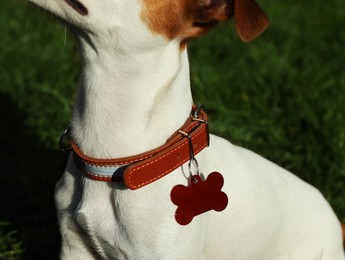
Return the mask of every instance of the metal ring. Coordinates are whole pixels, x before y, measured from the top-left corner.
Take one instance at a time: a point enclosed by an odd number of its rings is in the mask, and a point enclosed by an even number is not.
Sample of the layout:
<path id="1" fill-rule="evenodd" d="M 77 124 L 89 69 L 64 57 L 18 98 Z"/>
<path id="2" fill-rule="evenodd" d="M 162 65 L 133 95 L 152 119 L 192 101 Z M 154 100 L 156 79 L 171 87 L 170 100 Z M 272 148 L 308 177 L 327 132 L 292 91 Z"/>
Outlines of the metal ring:
<path id="1" fill-rule="evenodd" d="M 199 165 L 197 160 L 195 159 L 197 158 L 192 158 L 194 159 L 189 160 L 188 165 L 188 170 L 191 177 L 195 175 L 200 175 Z M 193 174 L 192 167 L 192 162 L 195 170 L 195 174 Z"/>
<path id="2" fill-rule="evenodd" d="M 64 143 L 66 137 L 69 136 L 70 132 L 70 126 L 67 126 L 63 131 L 61 135 L 60 136 L 59 142 L 59 146 L 61 150 L 62 151 L 66 153 L 70 152 L 71 150 L 72 152 L 72 148 L 71 145 L 67 146 Z"/>

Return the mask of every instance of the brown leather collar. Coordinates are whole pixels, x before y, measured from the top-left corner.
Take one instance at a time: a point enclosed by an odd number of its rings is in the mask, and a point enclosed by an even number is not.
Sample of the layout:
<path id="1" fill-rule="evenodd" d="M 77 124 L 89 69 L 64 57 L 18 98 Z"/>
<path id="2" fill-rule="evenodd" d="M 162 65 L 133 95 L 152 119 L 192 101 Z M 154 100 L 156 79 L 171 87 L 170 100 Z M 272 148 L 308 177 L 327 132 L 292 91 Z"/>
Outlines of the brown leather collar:
<path id="1" fill-rule="evenodd" d="M 73 156 L 75 162 L 78 167 L 83 172 L 91 179 L 101 181 L 123 181 L 127 188 L 134 190 L 151 183 L 165 176 L 191 159 L 190 143 L 193 147 L 193 154 L 197 154 L 209 145 L 208 118 L 202 107 L 193 107 L 191 115 L 183 126 L 170 137 L 164 145 L 148 152 L 129 157 L 117 159 L 95 159 L 83 154 L 76 144 L 72 142 Z"/>

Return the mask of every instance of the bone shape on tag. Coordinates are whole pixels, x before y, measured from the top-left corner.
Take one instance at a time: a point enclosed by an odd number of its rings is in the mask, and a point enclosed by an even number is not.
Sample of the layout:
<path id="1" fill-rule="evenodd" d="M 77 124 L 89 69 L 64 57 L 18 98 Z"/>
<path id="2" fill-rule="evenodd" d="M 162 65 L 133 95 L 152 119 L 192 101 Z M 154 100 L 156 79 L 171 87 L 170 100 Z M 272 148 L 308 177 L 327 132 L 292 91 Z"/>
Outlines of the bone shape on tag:
<path id="1" fill-rule="evenodd" d="M 175 218 L 178 223 L 182 225 L 186 225 L 190 223 L 193 219 L 196 216 L 211 210 L 220 211 L 224 210 L 227 206 L 228 202 L 228 196 L 220 190 L 223 186 L 224 182 L 223 176 L 218 172 L 212 172 L 205 181 L 201 180 L 200 176 L 196 175 L 192 176 L 190 182 L 189 186 L 178 185 L 173 188 L 171 192 L 171 199 L 174 204 L 178 206 L 175 214 Z"/>

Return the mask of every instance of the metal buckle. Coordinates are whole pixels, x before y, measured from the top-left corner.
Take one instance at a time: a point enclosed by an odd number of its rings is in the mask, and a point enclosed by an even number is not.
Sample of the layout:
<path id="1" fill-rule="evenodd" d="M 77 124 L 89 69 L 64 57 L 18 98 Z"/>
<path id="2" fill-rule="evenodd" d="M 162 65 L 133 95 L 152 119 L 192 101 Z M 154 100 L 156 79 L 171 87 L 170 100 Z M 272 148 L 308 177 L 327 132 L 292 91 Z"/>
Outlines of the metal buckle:
<path id="1" fill-rule="evenodd" d="M 199 165 L 197 160 L 195 157 L 192 140 L 190 134 L 180 130 L 178 132 L 188 138 L 189 147 L 190 155 L 190 159 L 188 163 L 188 171 L 191 177 L 192 177 L 195 175 L 200 175 Z M 192 168 L 192 164 L 193 164 L 195 172 L 195 174 L 193 174 Z"/>
<path id="2" fill-rule="evenodd" d="M 59 146 L 61 150 L 62 151 L 66 153 L 70 153 L 68 152 L 72 151 L 72 149 L 71 145 L 67 146 L 65 145 L 65 141 L 66 137 L 69 137 L 70 133 L 70 126 L 68 125 L 63 131 L 61 135 L 60 136 L 59 142 Z"/>
<path id="3" fill-rule="evenodd" d="M 201 105 L 197 106 L 197 107 L 193 115 L 194 118 L 198 118 L 201 110 L 204 110 L 204 106 Z"/>
<path id="4" fill-rule="evenodd" d="M 195 111 L 193 117 L 192 121 L 197 121 L 205 124 L 206 125 L 207 137 L 207 146 L 208 148 L 210 144 L 209 129 L 208 121 L 206 121 L 202 119 L 198 118 L 201 111 L 204 110 L 204 106 L 200 105 L 199 105 Z"/>

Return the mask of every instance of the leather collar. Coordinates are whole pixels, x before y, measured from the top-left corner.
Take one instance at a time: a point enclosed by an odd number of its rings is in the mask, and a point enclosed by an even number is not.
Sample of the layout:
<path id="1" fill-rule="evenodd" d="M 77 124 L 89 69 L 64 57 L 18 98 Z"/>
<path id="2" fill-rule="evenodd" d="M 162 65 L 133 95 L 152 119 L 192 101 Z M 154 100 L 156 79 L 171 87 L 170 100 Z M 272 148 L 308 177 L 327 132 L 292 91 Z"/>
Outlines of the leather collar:
<path id="1" fill-rule="evenodd" d="M 116 159 L 97 159 L 89 157 L 82 152 L 76 144 L 72 142 L 73 158 L 79 169 L 91 179 L 99 181 L 116 182 L 122 182 L 130 189 L 134 190 L 151 183 L 165 176 L 191 159 L 191 152 L 195 155 L 209 145 L 208 119 L 207 115 L 201 106 L 197 107 L 193 106 L 192 112 L 185 124 L 168 139 L 165 144 L 153 150 L 144 153 L 129 157 Z M 190 151 L 192 143 L 193 151 Z"/>

